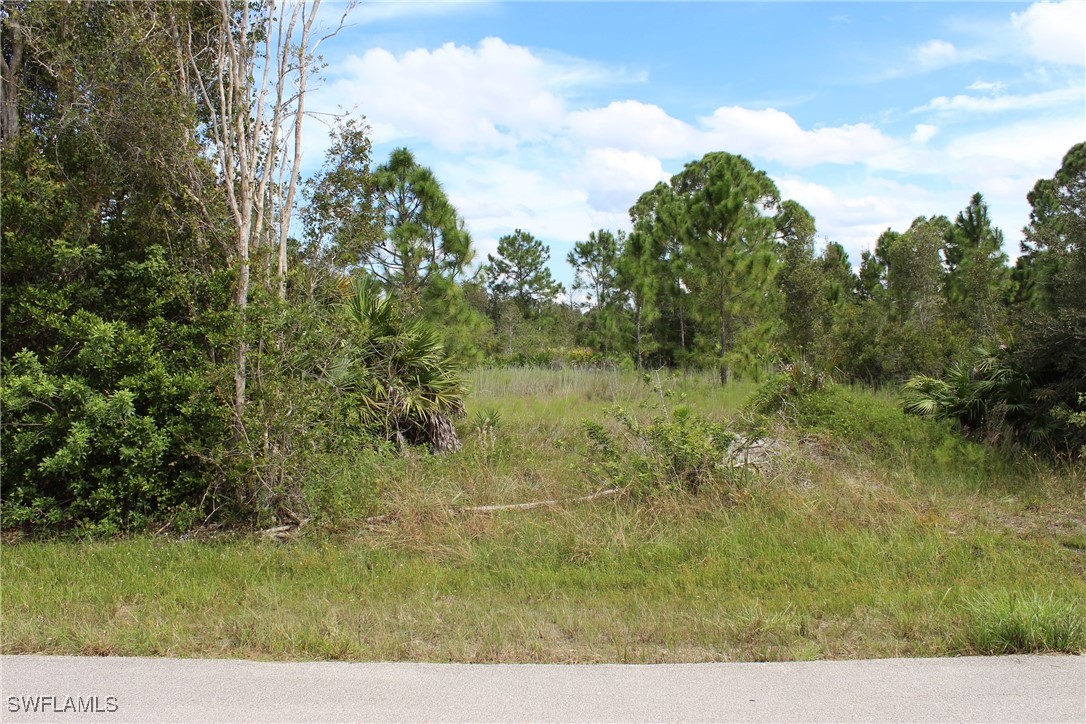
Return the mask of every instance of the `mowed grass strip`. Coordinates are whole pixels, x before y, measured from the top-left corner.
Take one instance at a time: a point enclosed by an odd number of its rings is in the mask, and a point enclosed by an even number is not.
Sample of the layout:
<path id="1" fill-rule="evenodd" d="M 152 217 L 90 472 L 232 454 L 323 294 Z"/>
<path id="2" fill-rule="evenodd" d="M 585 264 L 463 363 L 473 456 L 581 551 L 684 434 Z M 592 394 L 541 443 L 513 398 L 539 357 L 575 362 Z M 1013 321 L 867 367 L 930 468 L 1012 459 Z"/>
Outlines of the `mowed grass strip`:
<path id="1" fill-rule="evenodd" d="M 482 515 L 450 513 L 449 505 L 520 501 L 594 490 L 580 419 L 603 419 L 602 406 L 619 403 L 645 417 L 677 401 L 718 418 L 733 414 L 751 388 L 721 389 L 706 379 L 679 377 L 648 385 L 631 373 L 488 370 L 476 372 L 468 419 L 480 408 L 496 409 L 502 425 L 491 439 L 465 428 L 465 451 L 447 457 L 414 456 L 364 468 L 356 484 L 370 491 L 379 476 L 379 510 L 392 516 L 381 525 L 364 525 L 357 510 L 283 545 L 240 534 L 210 541 L 144 537 L 106 542 L 26 542 L 5 546 L 0 561 L 3 652 L 248 658 L 497 662 L 666 662 L 924 656 L 1028 650 L 1086 651 L 1086 555 L 1080 545 L 1085 508 L 1082 481 L 1061 470 L 1028 466 L 993 484 L 991 493 L 960 481 L 967 461 L 927 461 L 919 473 L 906 465 L 885 470 L 859 446 L 796 430 L 777 462 L 750 480 L 739 503 L 726 485 L 704 489 L 696 496 L 672 492 L 637 501 L 622 497 L 560 507 Z M 350 484 L 340 480 L 337 496 L 350 498 Z"/>

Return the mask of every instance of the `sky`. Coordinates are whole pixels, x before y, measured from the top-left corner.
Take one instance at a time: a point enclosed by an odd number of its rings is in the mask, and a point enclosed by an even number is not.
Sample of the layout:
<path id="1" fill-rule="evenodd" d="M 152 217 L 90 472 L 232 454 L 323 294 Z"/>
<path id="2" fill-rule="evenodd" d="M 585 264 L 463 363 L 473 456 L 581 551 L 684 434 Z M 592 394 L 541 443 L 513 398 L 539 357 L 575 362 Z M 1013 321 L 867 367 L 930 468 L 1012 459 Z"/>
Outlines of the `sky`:
<path id="1" fill-rule="evenodd" d="M 1038 178 L 1052 177 L 1069 147 L 1086 139 L 1086 0 L 1026 3 L 584 2 L 362 2 L 338 35 L 319 46 L 326 65 L 323 79 L 307 99 L 303 171 L 314 172 L 324 159 L 330 114 L 343 113 L 367 119 L 378 165 L 397 147 L 406 147 L 435 172 L 474 238 L 478 262 L 495 252 L 498 238 L 521 228 L 549 244 L 555 277 L 569 285 L 573 274 L 564 257 L 595 229 L 629 230 L 628 209 L 641 194 L 711 151 L 741 154 L 775 181 L 783 197 L 801 202 L 816 217 L 819 244 L 842 242 L 855 265 L 885 229 L 904 230 L 917 216 L 956 215 L 981 191 L 1014 259 L 1031 209 L 1025 197 Z M 337 20 L 344 7 L 326 0 L 321 13 Z"/>

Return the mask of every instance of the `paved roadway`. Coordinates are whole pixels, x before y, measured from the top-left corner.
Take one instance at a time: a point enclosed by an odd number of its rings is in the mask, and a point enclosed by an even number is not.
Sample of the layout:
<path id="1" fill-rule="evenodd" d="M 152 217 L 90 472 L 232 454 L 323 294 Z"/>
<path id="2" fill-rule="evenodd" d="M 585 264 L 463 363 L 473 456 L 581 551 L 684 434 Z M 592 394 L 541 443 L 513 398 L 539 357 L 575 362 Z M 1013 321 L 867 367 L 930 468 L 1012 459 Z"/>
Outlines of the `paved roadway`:
<path id="1" fill-rule="evenodd" d="M 485 665 L 386 663 L 280 663 L 221 660 L 0 656 L 4 722 L 329 721 L 881 721 L 1086 722 L 1086 657 L 1038 656 L 786 663 L 732 663 L 676 665 Z M 81 704 L 101 712 L 86 714 L 62 711 L 66 705 L 77 708 Z M 38 702 L 38 714 L 21 710 Z"/>

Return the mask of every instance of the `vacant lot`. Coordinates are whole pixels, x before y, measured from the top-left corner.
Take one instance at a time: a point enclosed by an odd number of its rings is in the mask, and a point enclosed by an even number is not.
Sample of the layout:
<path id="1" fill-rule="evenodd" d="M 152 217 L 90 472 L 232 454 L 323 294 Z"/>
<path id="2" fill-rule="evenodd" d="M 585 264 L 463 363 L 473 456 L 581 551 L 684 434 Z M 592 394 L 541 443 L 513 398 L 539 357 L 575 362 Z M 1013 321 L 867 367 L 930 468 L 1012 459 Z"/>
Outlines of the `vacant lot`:
<path id="1" fill-rule="evenodd" d="M 2 554 L 3 652 L 312 659 L 522 662 L 635 662 L 844 658 L 1086 649 L 1086 480 L 1081 471 L 1019 459 L 965 442 L 947 429 L 902 416 L 894 398 L 840 387 L 759 417 L 744 406 L 756 385 L 713 386 L 711 377 L 517 369 L 477 371 L 461 431 L 465 449 L 451 456 L 387 458 L 345 450 L 340 470 L 312 483 L 312 520 L 284 542 L 245 532 L 197 531 L 110 541 L 8 542 Z M 747 438 L 769 439 L 752 454 L 698 478 L 698 485 L 666 484 L 668 461 L 690 454 L 698 441 L 671 422 L 704 418 Z M 465 507 L 569 498 L 617 487 L 621 492 L 594 500 L 522 510 L 472 513 Z M 609 461 L 585 430 L 582 420 L 595 420 L 615 446 Z M 638 482 L 618 479 L 624 469 L 642 475 Z M 662 465 L 655 478 L 637 461 Z"/>

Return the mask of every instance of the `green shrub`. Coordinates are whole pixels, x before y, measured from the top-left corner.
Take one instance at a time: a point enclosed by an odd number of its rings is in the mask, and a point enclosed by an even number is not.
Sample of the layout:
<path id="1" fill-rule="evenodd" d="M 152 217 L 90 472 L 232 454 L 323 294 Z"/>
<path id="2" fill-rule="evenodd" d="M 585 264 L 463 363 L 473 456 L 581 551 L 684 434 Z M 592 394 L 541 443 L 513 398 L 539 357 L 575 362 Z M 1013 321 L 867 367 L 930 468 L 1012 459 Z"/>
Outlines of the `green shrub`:
<path id="1" fill-rule="evenodd" d="M 646 425 L 622 408 L 608 409 L 609 416 L 620 424 L 617 434 L 594 421 L 583 421 L 583 426 L 590 443 L 596 471 L 610 485 L 628 488 L 637 495 L 660 490 L 678 490 L 695 493 L 704 486 L 721 482 L 735 483 L 739 473 L 729 464 L 732 449 L 739 437 L 724 426 L 693 413 L 686 407 L 676 408 L 672 413 L 658 416 Z"/>
<path id="2" fill-rule="evenodd" d="M 924 419 L 905 413 L 898 397 L 865 389 L 835 384 L 809 370 L 790 370 L 764 384 L 748 401 L 747 409 L 758 414 L 775 415 L 784 423 L 805 432 L 815 431 L 828 436 L 845 448 L 857 448 L 881 462 L 943 480 L 959 480 L 971 488 L 1004 478 L 1008 467 L 1006 454 L 972 441 L 962 435 L 956 423 L 948 420 Z"/>
<path id="3" fill-rule="evenodd" d="M 209 485 L 197 451 L 210 449 L 217 436 L 226 436 L 226 423 L 219 407 L 206 391 L 206 381 L 200 371 L 173 370 L 151 335 L 120 322 L 107 322 L 87 312 L 79 312 L 59 328 L 65 346 L 44 357 L 25 349 L 4 360 L 0 394 L 3 404 L 3 526 L 35 530 L 76 528 L 107 534 L 142 528 L 153 519 L 179 514 L 187 518 Z"/>
<path id="4" fill-rule="evenodd" d="M 794 414 L 794 404 L 796 399 L 826 388 L 832 382 L 826 374 L 801 361 L 783 366 L 781 372 L 764 383 L 756 392 L 747 404 L 748 410 L 762 414 L 770 414 L 783 411 L 790 411 Z"/>
<path id="5" fill-rule="evenodd" d="M 1054 652 L 1078 654 L 1086 651 L 1086 608 L 1081 601 L 1060 600 L 1051 595 L 1043 597 L 1036 593 L 1011 593 L 993 594 L 975 599 L 967 603 L 968 617 L 966 629 L 967 644 L 977 653 L 988 654 L 1043 653 Z"/>
<path id="6" fill-rule="evenodd" d="M 376 445 L 371 441 L 370 445 L 352 446 L 350 450 L 339 449 L 308 456 L 303 465 L 309 476 L 303 488 L 305 512 L 315 523 L 328 525 L 336 525 L 356 522 L 374 514 L 380 498 L 382 474 L 393 452 L 389 447 Z"/>

